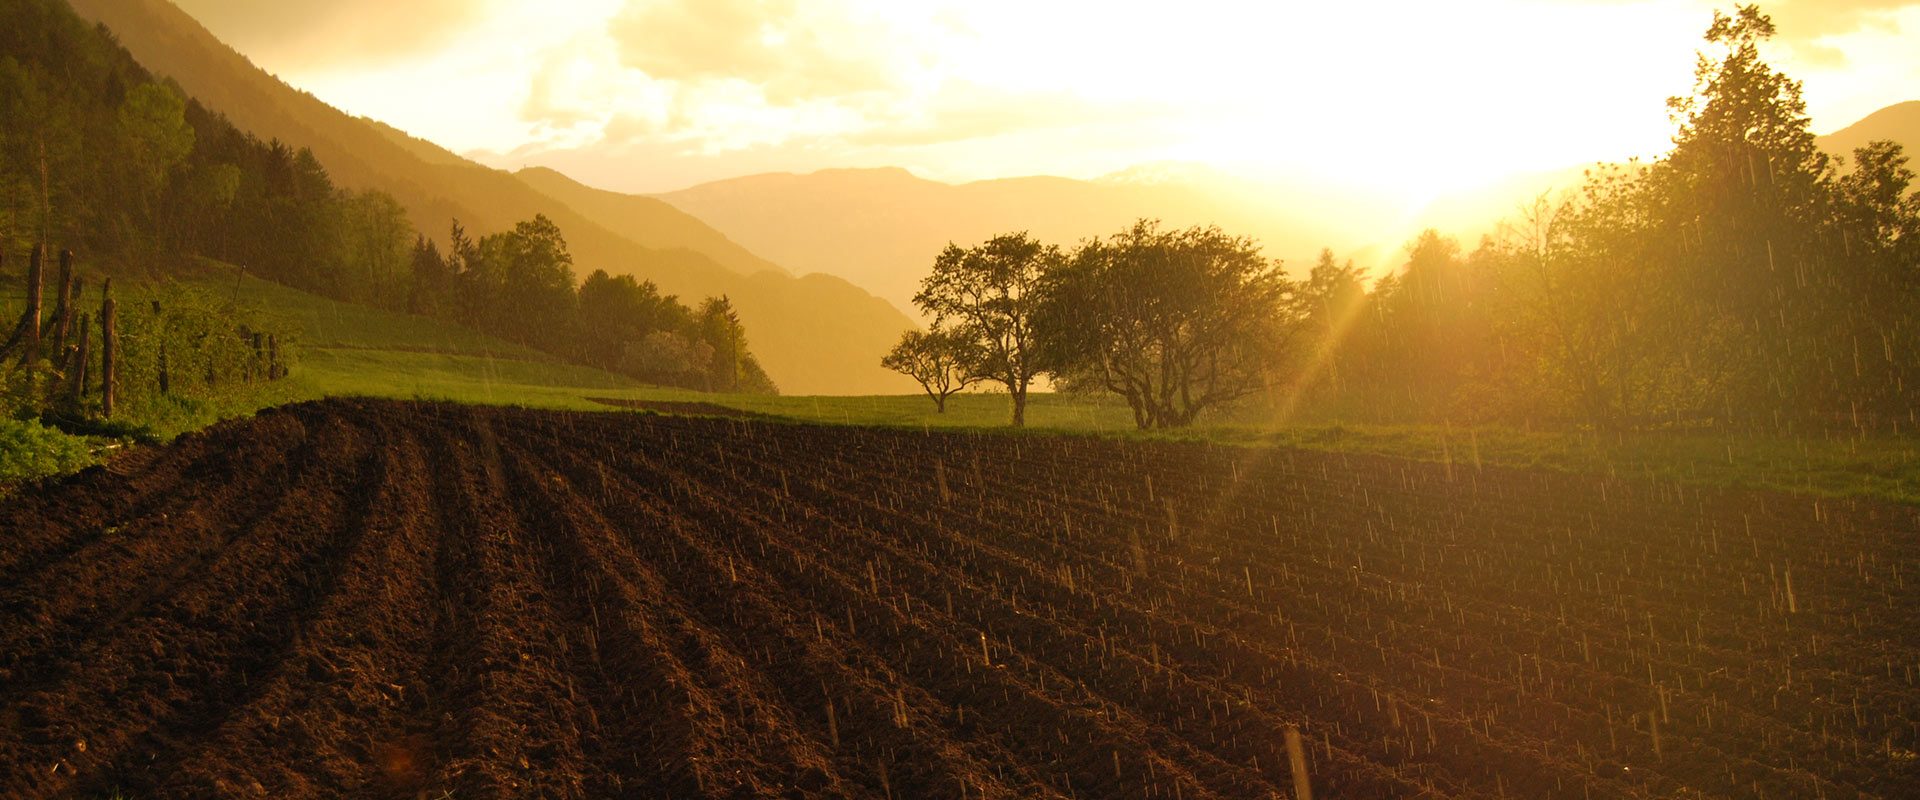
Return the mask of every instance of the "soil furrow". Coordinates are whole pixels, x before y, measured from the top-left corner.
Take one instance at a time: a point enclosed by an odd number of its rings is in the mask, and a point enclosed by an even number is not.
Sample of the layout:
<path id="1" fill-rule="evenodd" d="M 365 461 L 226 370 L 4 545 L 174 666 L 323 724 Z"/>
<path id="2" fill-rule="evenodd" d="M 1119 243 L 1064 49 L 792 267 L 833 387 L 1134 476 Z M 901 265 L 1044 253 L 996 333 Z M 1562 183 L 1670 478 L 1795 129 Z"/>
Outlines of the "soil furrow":
<path id="1" fill-rule="evenodd" d="M 1920 508 L 1675 485 L 1644 477 L 1571 475 L 1344 454 L 1063 437 L 891 431 L 772 422 L 336 399 L 266 412 L 0 505 L 0 592 L 0 795 L 15 796 L 558 797 L 1270 797 L 1293 791 L 1289 729 L 1303 733 L 1299 755 L 1319 795 L 1457 798 L 1903 797 L 1920 795 L 1920 645 L 1907 633 L 1919 624 Z"/>

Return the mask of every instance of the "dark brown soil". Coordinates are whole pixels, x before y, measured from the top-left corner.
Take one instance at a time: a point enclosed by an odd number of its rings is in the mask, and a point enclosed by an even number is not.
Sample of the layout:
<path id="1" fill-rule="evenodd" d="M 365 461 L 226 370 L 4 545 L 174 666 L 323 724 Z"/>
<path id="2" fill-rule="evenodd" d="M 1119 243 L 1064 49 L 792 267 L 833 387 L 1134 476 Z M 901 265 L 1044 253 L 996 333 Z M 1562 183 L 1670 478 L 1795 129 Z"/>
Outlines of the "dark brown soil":
<path id="1" fill-rule="evenodd" d="M 1320 797 L 1920 797 L 1920 591 L 1920 514 L 1915 508 L 1279 450 L 832 428 L 726 419 L 528 411 L 400 402 L 328 401 L 271 411 L 16 497 L 0 508 L 0 797 L 157 797 L 1290 797 L 1284 730 L 1298 725 Z"/>

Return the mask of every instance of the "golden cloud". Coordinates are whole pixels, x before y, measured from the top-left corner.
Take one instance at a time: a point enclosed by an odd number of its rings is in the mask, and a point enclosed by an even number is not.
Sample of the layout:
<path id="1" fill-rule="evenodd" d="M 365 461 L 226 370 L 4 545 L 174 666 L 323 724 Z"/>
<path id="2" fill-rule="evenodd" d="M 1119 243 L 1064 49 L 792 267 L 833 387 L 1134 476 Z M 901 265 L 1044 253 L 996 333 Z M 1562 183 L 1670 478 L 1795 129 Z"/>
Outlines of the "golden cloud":
<path id="1" fill-rule="evenodd" d="M 494 0 L 410 0 L 398 3 L 382 0 L 174 0 L 183 9 L 220 38 L 261 63 L 269 63 L 282 70 L 382 63 L 435 49 L 455 40 L 494 10 Z"/>
<path id="2" fill-rule="evenodd" d="M 608 33 L 618 45 L 621 63 L 657 79 L 687 82 L 734 80 L 758 86 L 771 104 L 790 105 L 816 99 L 898 88 L 909 64 L 900 49 L 888 45 L 900 42 L 901 34 L 882 22 L 835 3 L 788 0 L 631 0 L 609 24 Z"/>

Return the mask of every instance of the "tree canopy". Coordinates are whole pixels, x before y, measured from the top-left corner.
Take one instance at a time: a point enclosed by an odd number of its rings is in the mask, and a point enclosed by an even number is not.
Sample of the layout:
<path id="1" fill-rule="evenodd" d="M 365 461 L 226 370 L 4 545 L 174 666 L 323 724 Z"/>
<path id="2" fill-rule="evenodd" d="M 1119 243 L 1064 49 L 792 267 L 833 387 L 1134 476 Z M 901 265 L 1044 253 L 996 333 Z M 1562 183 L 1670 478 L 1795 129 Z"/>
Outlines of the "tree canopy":
<path id="1" fill-rule="evenodd" d="M 1012 399 L 1012 425 L 1024 426 L 1028 389 L 1041 370 L 1035 359 L 1032 320 L 1042 274 L 1064 261 L 1059 247 L 1038 242 L 1022 232 L 1001 235 L 969 249 L 949 244 L 936 259 L 933 269 L 914 298 L 915 304 L 934 317 L 936 326 L 943 326 L 977 345 L 980 354 L 975 362 L 977 376 L 1001 384 Z"/>
<path id="2" fill-rule="evenodd" d="M 1284 364 L 1299 324 L 1284 312 L 1294 288 L 1277 263 L 1263 258 L 1253 241 L 1228 235 L 1213 227 L 1164 232 L 1155 222 L 1142 221 L 1108 239 L 1087 241 L 1063 265 L 1046 273 L 1034 326 L 1042 364 L 1051 372 L 1096 376 L 1101 384 L 1127 401 L 1140 428 L 1189 425 L 1202 411 L 1261 392 Z"/>
<path id="3" fill-rule="evenodd" d="M 881 366 L 912 378 L 936 405 L 936 413 L 945 413 L 948 398 L 980 380 L 978 362 L 981 356 L 979 345 L 968 337 L 936 327 L 929 331 L 907 331 L 881 362 Z"/>

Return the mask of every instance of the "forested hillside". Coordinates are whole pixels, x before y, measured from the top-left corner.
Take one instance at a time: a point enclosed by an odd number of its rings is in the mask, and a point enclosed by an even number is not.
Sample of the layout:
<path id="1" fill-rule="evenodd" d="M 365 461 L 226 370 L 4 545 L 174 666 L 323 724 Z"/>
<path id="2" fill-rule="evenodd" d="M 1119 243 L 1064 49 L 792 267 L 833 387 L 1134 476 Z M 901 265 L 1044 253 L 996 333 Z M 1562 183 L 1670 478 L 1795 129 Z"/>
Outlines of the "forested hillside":
<path id="1" fill-rule="evenodd" d="M 797 279 L 773 270 L 717 233 L 690 238 L 688 218 L 678 214 L 651 219 L 601 219 L 547 195 L 510 174 L 459 159 L 421 142 L 403 143 L 382 127 L 347 115 L 259 70 L 166 0 L 75 0 L 73 7 L 86 18 L 106 24 L 142 64 L 180 84 L 188 95 L 230 118 L 239 129 L 266 140 L 277 139 L 310 148 L 336 184 L 357 191 L 376 189 L 395 197 L 412 227 L 429 235 L 444 252 L 450 245 L 448 221 L 458 219 L 475 238 L 506 232 L 536 216 L 545 216 L 565 233 L 570 252 L 583 272 L 601 270 L 655 284 L 661 293 L 689 298 L 725 295 L 755 339 L 755 353 L 782 390 L 809 393 L 851 393 L 902 389 L 904 384 L 874 363 L 910 320 L 885 302 L 840 279 Z"/>
<path id="2" fill-rule="evenodd" d="M 275 139 L 262 141 L 138 65 L 104 29 L 84 22 L 57 0 L 31 0 L 6 6 L 0 84 L 8 118 L 0 174 L 6 190 L 0 209 L 0 233 L 11 253 L 43 240 L 74 249 L 83 263 L 98 264 L 108 272 L 154 278 L 192 254 L 234 263 L 261 277 L 337 299 L 456 321 L 567 359 L 662 384 L 727 391 L 772 391 L 773 386 L 750 351 L 741 318 L 724 295 L 690 308 L 650 284 L 595 272 L 581 288 L 564 232 L 542 214 L 496 233 L 469 238 L 454 220 L 445 257 L 430 239 L 416 233 L 403 204 L 382 190 L 340 188 L 313 149 Z"/>

